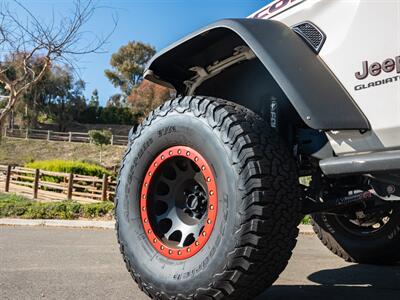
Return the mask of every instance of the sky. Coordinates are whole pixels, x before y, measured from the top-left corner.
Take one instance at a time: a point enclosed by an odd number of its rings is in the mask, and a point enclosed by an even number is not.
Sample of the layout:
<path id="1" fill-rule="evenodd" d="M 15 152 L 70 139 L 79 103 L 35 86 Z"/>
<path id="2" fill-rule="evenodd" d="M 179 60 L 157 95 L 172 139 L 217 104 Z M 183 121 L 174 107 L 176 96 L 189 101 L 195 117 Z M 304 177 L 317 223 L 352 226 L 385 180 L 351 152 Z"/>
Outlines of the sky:
<path id="1" fill-rule="evenodd" d="M 271 0 L 113 0 L 97 0 L 98 9 L 91 20 L 84 29 L 90 32 L 105 36 L 110 33 L 114 23 L 113 18 L 116 18 L 118 22 L 114 32 L 104 47 L 105 53 L 86 55 L 78 58 L 78 69 L 77 74 L 87 83 L 85 93 L 88 98 L 94 89 L 98 89 L 101 103 L 104 105 L 109 97 L 118 92 L 104 75 L 104 70 L 109 68 L 109 63 L 112 53 L 116 52 L 121 46 L 133 40 L 151 43 L 158 51 L 195 30 L 222 18 L 241 18 L 249 15 L 267 4 Z M 73 0 L 19 0 L 23 5 L 45 22 L 50 21 L 52 15 L 60 17 L 71 12 L 73 5 Z M 12 4 L 12 0 L 8 0 L 12 8 L 18 16 L 24 17 L 23 10 Z"/>

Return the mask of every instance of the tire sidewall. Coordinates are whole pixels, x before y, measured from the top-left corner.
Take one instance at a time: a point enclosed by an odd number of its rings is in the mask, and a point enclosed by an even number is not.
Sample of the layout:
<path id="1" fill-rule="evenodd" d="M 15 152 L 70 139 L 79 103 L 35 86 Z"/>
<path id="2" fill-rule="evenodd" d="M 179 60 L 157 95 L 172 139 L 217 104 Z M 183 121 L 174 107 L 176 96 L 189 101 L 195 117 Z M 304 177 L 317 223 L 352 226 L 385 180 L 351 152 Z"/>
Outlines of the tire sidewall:
<path id="1" fill-rule="evenodd" d="M 125 158 L 124 165 L 119 176 L 120 181 L 117 192 L 118 204 L 116 214 L 118 221 L 118 234 L 129 262 L 135 270 L 145 281 L 161 287 L 163 291 L 173 294 L 194 292 L 196 288 L 203 286 L 207 287 L 211 276 L 222 271 L 228 254 L 236 246 L 233 237 L 238 225 L 237 205 L 239 197 L 238 192 L 239 177 L 230 159 L 231 151 L 222 140 L 222 134 L 216 129 L 212 129 L 204 118 L 196 118 L 190 111 L 183 114 L 173 112 L 164 118 L 157 118 L 152 121 L 150 126 L 145 126 L 130 148 Z M 159 153 L 172 146 L 188 146 L 199 152 L 207 161 L 212 168 L 217 185 L 218 199 L 218 209 L 217 220 L 212 233 L 207 243 L 201 251 L 191 258 L 180 261 L 166 259 L 154 249 L 144 232 L 141 222 L 139 204 L 141 188 L 149 165 Z"/>
<path id="2" fill-rule="evenodd" d="M 400 259 L 400 207 L 396 205 L 391 219 L 387 225 L 380 231 L 368 236 L 361 236 L 353 234 L 344 228 L 334 215 L 324 214 L 316 214 L 311 216 L 318 227 L 317 231 L 322 239 L 328 241 L 329 244 L 335 248 L 339 247 L 355 261 L 369 263 L 391 263 Z M 337 246 L 332 245 L 334 242 Z"/>

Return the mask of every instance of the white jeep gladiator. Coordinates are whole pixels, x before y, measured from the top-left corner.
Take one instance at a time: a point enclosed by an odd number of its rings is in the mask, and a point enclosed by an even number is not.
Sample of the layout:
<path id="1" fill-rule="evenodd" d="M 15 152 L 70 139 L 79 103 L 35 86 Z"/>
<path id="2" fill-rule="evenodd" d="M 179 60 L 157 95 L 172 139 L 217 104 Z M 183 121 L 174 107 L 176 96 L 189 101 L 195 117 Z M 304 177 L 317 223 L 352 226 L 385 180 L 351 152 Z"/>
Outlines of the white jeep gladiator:
<path id="1" fill-rule="evenodd" d="M 157 54 L 150 62 L 144 75 L 146 79 L 175 90 L 177 97 L 165 103 L 151 113 L 131 134 L 130 143 L 121 167 L 116 195 L 117 235 L 126 266 L 141 289 L 154 299 L 252 299 L 274 283 L 287 264 L 296 243 L 299 223 L 304 215 L 311 214 L 314 229 L 325 246 L 347 261 L 372 264 L 391 264 L 400 260 L 400 34 L 400 1 L 352 0 L 276 0 L 247 18 L 221 20 L 190 35 Z"/>

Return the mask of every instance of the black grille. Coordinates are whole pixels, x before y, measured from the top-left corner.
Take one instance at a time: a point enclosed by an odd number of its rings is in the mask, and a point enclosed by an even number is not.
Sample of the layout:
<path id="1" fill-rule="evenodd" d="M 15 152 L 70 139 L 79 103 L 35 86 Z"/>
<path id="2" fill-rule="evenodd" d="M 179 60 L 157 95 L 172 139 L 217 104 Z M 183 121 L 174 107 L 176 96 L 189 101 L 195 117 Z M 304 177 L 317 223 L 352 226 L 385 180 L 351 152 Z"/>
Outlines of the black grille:
<path id="1" fill-rule="evenodd" d="M 292 29 L 309 44 L 316 53 L 319 53 L 326 39 L 325 35 L 317 26 L 310 22 L 306 22 L 295 25 Z"/>

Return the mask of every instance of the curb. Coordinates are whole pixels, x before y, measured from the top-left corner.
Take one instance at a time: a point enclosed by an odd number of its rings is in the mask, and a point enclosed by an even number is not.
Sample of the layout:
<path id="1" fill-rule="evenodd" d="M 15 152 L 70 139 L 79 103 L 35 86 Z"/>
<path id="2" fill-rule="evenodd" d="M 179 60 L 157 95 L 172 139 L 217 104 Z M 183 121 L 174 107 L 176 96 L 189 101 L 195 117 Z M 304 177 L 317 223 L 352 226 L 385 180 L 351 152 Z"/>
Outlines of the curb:
<path id="1" fill-rule="evenodd" d="M 35 220 L 29 219 L 0 219 L 0 226 L 36 226 L 57 227 L 80 228 L 90 228 L 111 229 L 115 229 L 115 221 L 101 221 L 79 220 L 47 220 L 39 219 Z"/>
<path id="2" fill-rule="evenodd" d="M 35 226 L 56 227 L 79 228 L 88 228 L 111 229 L 115 229 L 115 221 L 101 221 L 79 220 L 52 220 L 34 219 L 36 220 L 28 219 L 6 219 L 0 219 L 0 226 Z M 299 225 L 299 230 L 300 234 L 311 235 L 315 234 L 313 230 L 311 225 Z"/>

